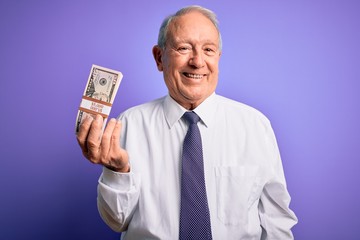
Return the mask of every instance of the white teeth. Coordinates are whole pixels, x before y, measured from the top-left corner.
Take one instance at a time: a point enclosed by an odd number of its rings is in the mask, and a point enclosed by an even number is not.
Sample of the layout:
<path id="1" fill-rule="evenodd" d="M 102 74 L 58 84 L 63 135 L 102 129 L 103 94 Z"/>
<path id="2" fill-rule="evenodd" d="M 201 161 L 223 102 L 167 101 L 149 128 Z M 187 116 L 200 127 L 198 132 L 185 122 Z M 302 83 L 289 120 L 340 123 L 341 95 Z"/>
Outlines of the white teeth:
<path id="1" fill-rule="evenodd" d="M 186 76 L 191 78 L 200 79 L 204 76 L 200 74 L 197 74 L 185 73 Z"/>

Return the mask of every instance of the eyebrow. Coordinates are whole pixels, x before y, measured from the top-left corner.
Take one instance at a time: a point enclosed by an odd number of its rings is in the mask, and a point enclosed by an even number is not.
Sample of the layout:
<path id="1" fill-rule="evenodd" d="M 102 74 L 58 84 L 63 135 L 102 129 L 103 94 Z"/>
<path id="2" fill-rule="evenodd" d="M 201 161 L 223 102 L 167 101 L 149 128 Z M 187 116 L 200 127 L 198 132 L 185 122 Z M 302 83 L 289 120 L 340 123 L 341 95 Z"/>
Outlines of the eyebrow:
<path id="1" fill-rule="evenodd" d="M 171 42 L 172 45 L 181 44 L 189 44 L 193 45 L 192 44 L 190 39 L 173 39 Z M 216 48 L 220 47 L 218 46 L 219 44 L 212 42 L 214 41 L 208 40 L 204 40 L 206 41 L 200 43 L 203 45 L 212 45 L 218 47 Z"/>

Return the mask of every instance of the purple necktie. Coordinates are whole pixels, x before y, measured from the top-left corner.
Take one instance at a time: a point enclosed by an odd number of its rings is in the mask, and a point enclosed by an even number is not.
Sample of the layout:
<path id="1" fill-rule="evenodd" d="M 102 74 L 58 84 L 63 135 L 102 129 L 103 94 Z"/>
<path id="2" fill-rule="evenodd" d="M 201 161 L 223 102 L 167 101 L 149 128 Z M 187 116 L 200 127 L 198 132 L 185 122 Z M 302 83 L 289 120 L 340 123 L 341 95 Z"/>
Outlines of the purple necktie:
<path id="1" fill-rule="evenodd" d="M 180 221 L 180 227 L 179 238 L 180 240 L 203 239 L 212 239 L 210 217 L 205 186 L 203 158 L 201 137 L 197 122 L 201 119 L 193 112 L 187 112 L 182 116 L 189 123 L 189 128 L 184 140 L 183 146 L 182 163 L 181 186 L 181 198 Z"/>

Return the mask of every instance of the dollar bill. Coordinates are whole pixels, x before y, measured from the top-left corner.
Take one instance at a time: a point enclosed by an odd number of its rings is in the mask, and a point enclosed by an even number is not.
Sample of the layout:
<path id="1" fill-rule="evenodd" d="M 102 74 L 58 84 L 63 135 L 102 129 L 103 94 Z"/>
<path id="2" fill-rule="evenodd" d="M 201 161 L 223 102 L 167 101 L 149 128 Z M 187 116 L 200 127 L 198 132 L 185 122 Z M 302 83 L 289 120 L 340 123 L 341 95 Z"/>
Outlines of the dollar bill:
<path id="1" fill-rule="evenodd" d="M 75 132 L 77 133 L 82 122 L 82 121 L 88 117 L 94 118 L 99 113 L 103 118 L 105 123 L 110 113 L 115 97 L 118 89 L 123 76 L 121 72 L 114 70 L 95 65 L 92 66 L 85 89 L 82 98 L 78 112 L 76 120 Z"/>

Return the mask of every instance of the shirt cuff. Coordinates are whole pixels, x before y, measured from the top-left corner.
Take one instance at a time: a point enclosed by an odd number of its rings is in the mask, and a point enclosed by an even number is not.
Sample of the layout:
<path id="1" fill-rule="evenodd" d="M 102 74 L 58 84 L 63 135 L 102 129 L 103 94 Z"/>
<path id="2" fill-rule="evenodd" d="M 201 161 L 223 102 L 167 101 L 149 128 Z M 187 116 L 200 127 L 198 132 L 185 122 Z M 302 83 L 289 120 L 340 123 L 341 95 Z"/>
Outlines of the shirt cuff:
<path id="1" fill-rule="evenodd" d="M 135 174 L 130 170 L 130 172 L 126 173 L 115 172 L 105 167 L 103 167 L 103 171 L 101 176 L 100 177 L 99 182 L 100 182 L 111 188 L 115 190 L 122 191 L 127 191 L 131 190 L 134 186 L 135 182 L 134 177 Z"/>

